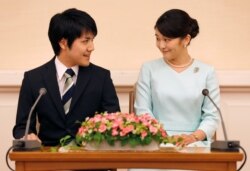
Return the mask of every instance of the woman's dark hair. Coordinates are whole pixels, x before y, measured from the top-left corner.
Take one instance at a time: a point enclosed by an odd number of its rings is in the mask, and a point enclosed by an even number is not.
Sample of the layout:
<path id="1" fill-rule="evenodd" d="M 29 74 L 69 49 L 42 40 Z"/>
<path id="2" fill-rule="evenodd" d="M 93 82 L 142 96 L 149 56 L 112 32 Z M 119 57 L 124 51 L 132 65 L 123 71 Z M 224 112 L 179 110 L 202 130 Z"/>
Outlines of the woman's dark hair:
<path id="1" fill-rule="evenodd" d="M 59 55 L 60 50 L 59 41 L 64 38 L 65 40 L 66 38 L 69 48 L 71 48 L 72 44 L 76 38 L 78 38 L 83 34 L 81 33 L 88 32 L 93 33 L 95 37 L 97 34 L 97 29 L 96 24 L 93 18 L 87 13 L 74 8 L 72 8 L 60 13 L 59 13 L 55 15 L 51 18 L 49 26 L 48 35 L 54 51 L 55 55 Z"/>
<path id="2" fill-rule="evenodd" d="M 182 38 L 186 36 L 188 33 L 193 39 L 199 32 L 199 28 L 197 20 L 190 17 L 185 11 L 178 9 L 172 9 L 168 11 L 167 11 L 159 17 L 156 23 L 155 28 L 156 29 L 158 29 L 160 33 L 166 37 L 173 38 L 181 37 Z"/>

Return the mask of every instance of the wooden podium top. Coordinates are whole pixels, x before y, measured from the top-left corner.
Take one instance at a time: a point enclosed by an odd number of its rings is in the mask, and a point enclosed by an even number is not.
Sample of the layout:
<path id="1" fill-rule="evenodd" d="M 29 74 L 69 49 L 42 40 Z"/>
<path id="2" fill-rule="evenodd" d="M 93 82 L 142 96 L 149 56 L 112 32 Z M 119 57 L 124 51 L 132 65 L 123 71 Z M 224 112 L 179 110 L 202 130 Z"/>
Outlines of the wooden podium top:
<path id="1" fill-rule="evenodd" d="M 193 147 L 189 147 L 179 151 L 175 151 L 174 149 L 166 148 L 155 151 L 91 151 L 81 150 L 64 153 L 54 152 L 49 152 L 48 150 L 29 152 L 10 152 L 10 159 L 16 162 L 16 171 L 24 171 L 48 170 L 73 169 L 94 169 L 117 168 L 157 168 L 180 169 L 196 169 L 200 170 L 236 171 L 236 167 L 237 161 L 241 161 L 243 158 L 243 154 L 236 152 L 210 152 L 210 148 Z"/>

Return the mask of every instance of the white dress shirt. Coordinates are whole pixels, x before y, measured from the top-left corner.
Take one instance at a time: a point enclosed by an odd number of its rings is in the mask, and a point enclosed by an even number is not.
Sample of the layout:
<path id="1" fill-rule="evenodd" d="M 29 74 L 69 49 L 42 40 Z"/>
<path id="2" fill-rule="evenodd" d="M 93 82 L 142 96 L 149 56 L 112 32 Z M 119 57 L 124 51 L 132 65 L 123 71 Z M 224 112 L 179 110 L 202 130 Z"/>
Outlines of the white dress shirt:
<path id="1" fill-rule="evenodd" d="M 68 68 L 58 59 L 58 57 L 55 58 L 55 63 L 57 74 L 57 79 L 59 87 L 59 89 L 61 97 L 62 99 L 63 88 L 66 80 L 66 76 L 65 78 L 64 74 Z M 78 67 L 77 65 L 70 68 L 74 71 L 75 75 L 73 77 L 74 84 L 76 84 L 77 77 L 79 68 L 79 65 Z"/>

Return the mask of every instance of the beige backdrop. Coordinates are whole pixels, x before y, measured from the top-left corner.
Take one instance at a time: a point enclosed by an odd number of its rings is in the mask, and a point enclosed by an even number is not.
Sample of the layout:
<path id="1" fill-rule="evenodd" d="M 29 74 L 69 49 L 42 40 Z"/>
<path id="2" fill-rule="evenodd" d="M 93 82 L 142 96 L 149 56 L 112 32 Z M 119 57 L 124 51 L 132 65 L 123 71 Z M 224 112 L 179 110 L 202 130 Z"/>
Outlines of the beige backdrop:
<path id="1" fill-rule="evenodd" d="M 244 0 L 237 1 L 233 0 L 130 0 L 45 0 L 41 1 L 37 0 L 0 0 L 0 37 L 1 39 L 0 70 L 27 70 L 35 67 L 48 61 L 53 55 L 52 49 L 47 34 L 48 26 L 50 18 L 56 13 L 72 7 L 87 11 L 96 20 L 99 32 L 95 40 L 95 51 L 92 55 L 92 62 L 113 70 L 138 70 L 143 62 L 159 57 L 161 55 L 155 47 L 154 26 L 155 22 L 160 15 L 167 10 L 173 8 L 185 9 L 191 16 L 197 19 L 200 25 L 200 33 L 197 38 L 192 41 L 190 48 L 190 53 L 194 58 L 198 58 L 208 63 L 212 64 L 219 70 L 250 70 L 250 36 L 249 32 L 250 28 L 250 0 Z"/>
<path id="2" fill-rule="evenodd" d="M 112 72 L 112 77 L 116 85 L 133 84 L 136 80 L 140 66 L 143 62 L 162 56 L 155 47 L 154 26 L 155 22 L 160 15 L 167 10 L 173 8 L 185 9 L 191 16 L 197 19 L 200 25 L 200 33 L 197 38 L 192 41 L 190 48 L 190 53 L 192 57 L 200 59 L 215 66 L 218 71 L 220 85 L 229 87 L 228 91 L 222 92 L 222 110 L 230 139 L 240 140 L 242 145 L 246 148 L 249 155 L 250 150 L 249 146 L 250 142 L 249 132 L 250 90 L 250 0 L 214 0 L 0 0 L 0 90 L 0 114 L 2 117 L 0 124 L 0 132 L 1 138 L 5 140 L 0 149 L 0 171 L 8 170 L 5 161 L 6 150 L 12 145 L 12 130 L 15 120 L 18 92 L 5 91 L 6 86 L 13 86 L 20 85 L 23 75 L 23 71 L 39 66 L 52 58 L 53 54 L 52 49 L 47 34 L 48 26 L 50 18 L 56 13 L 72 7 L 87 11 L 96 20 L 99 32 L 95 41 L 95 51 L 92 55 L 92 62 L 110 69 Z M 126 112 L 128 108 L 128 95 L 119 94 L 122 111 Z M 250 166 L 248 162 L 242 171 L 246 171 L 250 170 Z M 223 139 L 222 131 L 218 131 L 218 139 Z M 10 163 L 14 168 L 14 162 Z M 230 87 L 233 89 L 229 92 Z"/>

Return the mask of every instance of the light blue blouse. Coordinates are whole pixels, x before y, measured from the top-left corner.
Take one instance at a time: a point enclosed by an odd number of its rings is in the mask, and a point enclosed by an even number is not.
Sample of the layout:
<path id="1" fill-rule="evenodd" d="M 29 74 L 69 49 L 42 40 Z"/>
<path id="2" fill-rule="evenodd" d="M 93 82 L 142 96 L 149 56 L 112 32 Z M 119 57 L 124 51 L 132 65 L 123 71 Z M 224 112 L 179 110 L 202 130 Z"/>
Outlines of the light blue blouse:
<path id="1" fill-rule="evenodd" d="M 214 68 L 213 67 L 195 59 L 192 64 L 185 70 L 179 73 L 174 70 L 165 62 L 163 58 L 162 58 L 145 63 L 142 67 L 139 76 L 136 89 L 135 112 L 138 114 L 148 113 L 154 117 L 163 124 L 169 135 L 194 132 L 195 130 L 199 129 L 204 131 L 209 141 L 210 141 L 216 130 L 220 122 L 220 117 L 216 109 L 207 97 L 202 96 L 202 90 L 205 88 L 209 90 L 209 94 L 216 104 L 218 104 L 220 99 L 220 91 Z"/>

